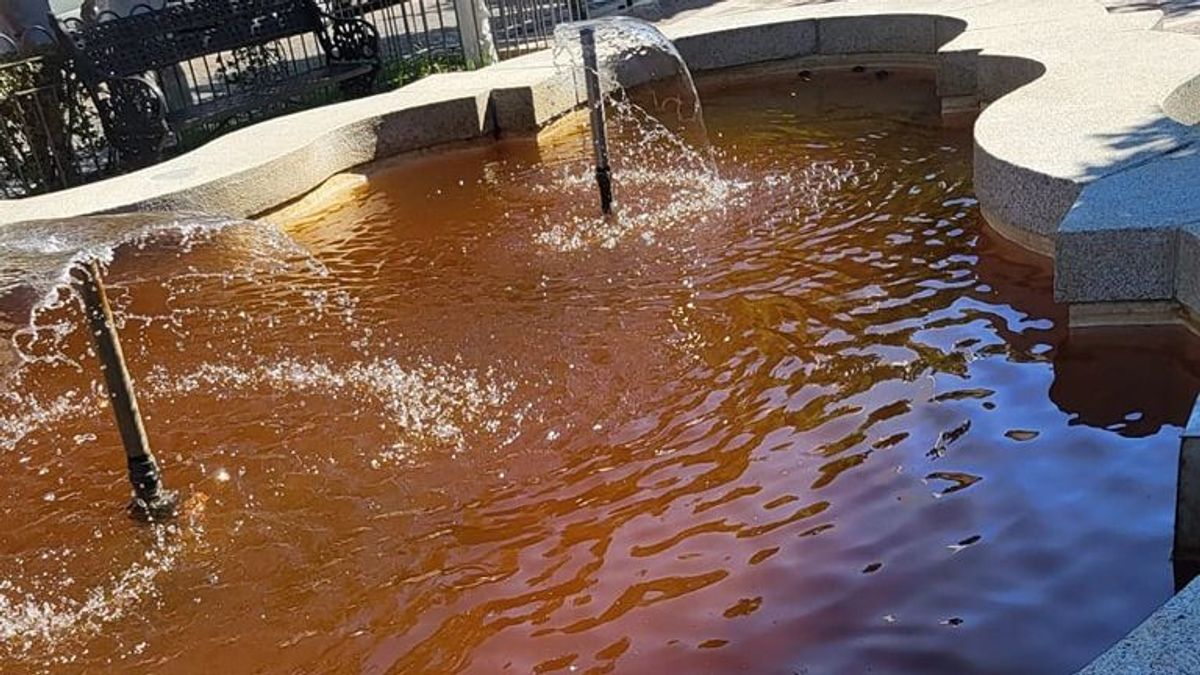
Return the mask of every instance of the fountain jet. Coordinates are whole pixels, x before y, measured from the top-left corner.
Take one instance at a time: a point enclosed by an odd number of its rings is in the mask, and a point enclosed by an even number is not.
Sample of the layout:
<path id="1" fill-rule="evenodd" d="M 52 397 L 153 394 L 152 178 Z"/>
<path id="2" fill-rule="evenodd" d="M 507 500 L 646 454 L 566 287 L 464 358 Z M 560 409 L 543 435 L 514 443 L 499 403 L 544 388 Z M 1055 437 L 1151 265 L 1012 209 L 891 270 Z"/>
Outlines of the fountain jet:
<path id="1" fill-rule="evenodd" d="M 584 77 L 588 100 L 595 164 L 595 173 L 599 191 L 602 211 L 606 216 L 612 213 L 612 181 L 610 168 L 605 113 L 596 49 L 594 28 L 590 26 L 580 28 L 580 38 L 584 71 Z"/>
<path id="2" fill-rule="evenodd" d="M 98 264 L 94 259 L 73 271 L 77 289 L 83 301 L 89 325 L 104 372 L 108 394 L 126 454 L 129 476 L 135 495 L 129 506 L 130 515 L 140 520 L 151 522 L 172 518 L 176 514 L 177 494 L 163 488 L 160 469 L 150 447 L 122 350 Z"/>

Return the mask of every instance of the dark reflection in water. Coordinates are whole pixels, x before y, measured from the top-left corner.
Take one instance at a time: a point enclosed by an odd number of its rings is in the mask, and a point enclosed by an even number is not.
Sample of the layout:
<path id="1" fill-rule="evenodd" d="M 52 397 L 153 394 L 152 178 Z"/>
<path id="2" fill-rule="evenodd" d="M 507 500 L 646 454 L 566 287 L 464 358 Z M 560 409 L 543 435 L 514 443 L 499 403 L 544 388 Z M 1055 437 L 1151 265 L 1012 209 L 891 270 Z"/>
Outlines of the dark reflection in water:
<path id="1" fill-rule="evenodd" d="M 1106 429 L 1132 438 L 1158 434 L 1164 425 L 1179 426 L 1187 420 L 1196 394 L 1200 389 L 1200 341 L 1185 327 L 1094 327 L 1067 331 L 1066 307 L 1055 304 L 1046 289 L 1051 282 L 1048 263 L 1035 259 L 1018 262 L 1023 255 L 1015 246 L 992 235 L 981 240 L 977 270 L 980 279 L 1003 292 L 1005 300 L 1013 307 L 1031 315 L 1051 318 L 1055 325 L 1049 353 L 1055 376 L 1049 395 L 1061 410 L 1073 417 L 1072 423 Z M 1012 335 L 1007 338 L 1014 346 L 1023 343 L 1022 335 Z"/>
<path id="2" fill-rule="evenodd" d="M 21 619 L 12 602 L 103 590 L 99 613 L 55 603 L 45 612 L 61 626 L 25 646 L 0 630 L 7 673 L 63 657 L 103 671 L 594 673 L 1067 673 L 1086 663 L 1171 593 L 1170 547 L 1176 452 L 1200 360 L 1193 338 L 1173 329 L 1067 332 L 1065 310 L 1052 302 L 1050 265 L 998 239 L 983 227 L 970 188 L 970 135 L 928 125 L 932 83 L 900 72 L 881 79 L 868 71 L 848 86 L 796 79 L 706 93 L 706 113 L 723 179 L 690 165 L 670 175 L 646 172 L 627 148 L 615 155 L 621 219 L 596 219 L 584 136 L 502 143 L 397 162 L 361 197 L 293 228 L 314 259 L 304 265 L 221 276 L 245 245 L 230 234 L 177 259 L 169 249 L 123 250 L 111 272 L 136 362 L 146 409 L 172 481 L 210 497 L 201 533 L 131 594 L 117 593 L 113 568 L 144 548 L 95 504 L 118 503 L 122 488 L 103 411 L 66 412 L 32 427 L 0 461 L 12 480 L 0 569 L 3 627 Z M 20 421 L 33 393 L 89 392 L 87 371 L 45 365 L 28 395 L 0 410 Z M 80 439 L 67 462 L 49 458 L 67 439 Z M 62 587 L 46 581 L 48 569 L 77 580 Z"/>
<path id="3" fill-rule="evenodd" d="M 1195 337 L 1184 328 L 1169 329 L 1105 328 L 1073 331 L 1054 355 L 1055 381 L 1050 393 L 1053 400 L 1063 409 L 1075 415 L 1074 423 L 1104 428 L 1129 437 L 1145 437 L 1158 433 L 1164 425 L 1179 426 L 1187 420 L 1196 393 L 1200 388 L 1200 371 L 1197 367 L 1197 347 Z"/>

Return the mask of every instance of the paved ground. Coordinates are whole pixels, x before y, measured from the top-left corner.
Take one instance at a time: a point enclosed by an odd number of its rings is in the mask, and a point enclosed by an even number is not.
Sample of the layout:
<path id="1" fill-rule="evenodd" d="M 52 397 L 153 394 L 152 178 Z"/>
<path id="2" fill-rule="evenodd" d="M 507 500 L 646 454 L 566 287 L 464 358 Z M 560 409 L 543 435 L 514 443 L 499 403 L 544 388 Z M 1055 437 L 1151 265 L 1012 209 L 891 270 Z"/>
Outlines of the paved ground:
<path id="1" fill-rule="evenodd" d="M 1168 31 L 1196 34 L 1200 34 L 1200 0 L 1097 0 L 1103 5 L 1107 7 L 1110 12 L 1133 12 L 1151 10 L 1160 10 L 1165 14 L 1160 28 Z"/>
<path id="2" fill-rule="evenodd" d="M 750 10 L 786 6 L 835 3 L 845 0 L 652 0 L 657 16 L 647 17 L 660 20 L 675 21 L 686 17 L 699 15 L 708 16 L 735 13 Z M 1126 13 L 1150 11 L 1161 11 L 1164 15 L 1159 29 L 1176 32 L 1200 35 L 1200 0 L 1094 0 L 1114 13 Z M 646 5 L 647 0 L 612 0 L 603 6 L 609 11 L 600 14 L 623 11 L 630 4 Z"/>

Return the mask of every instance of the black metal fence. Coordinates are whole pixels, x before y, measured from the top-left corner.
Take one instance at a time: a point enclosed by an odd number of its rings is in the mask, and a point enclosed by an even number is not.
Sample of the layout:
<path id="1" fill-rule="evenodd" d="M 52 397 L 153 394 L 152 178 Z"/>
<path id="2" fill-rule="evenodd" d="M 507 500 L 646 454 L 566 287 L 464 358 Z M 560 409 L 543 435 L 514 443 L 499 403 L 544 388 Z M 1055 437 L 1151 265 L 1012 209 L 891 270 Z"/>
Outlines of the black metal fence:
<path id="1" fill-rule="evenodd" d="M 327 3 L 331 14 L 361 17 L 371 22 L 379 29 L 385 58 L 395 63 L 418 64 L 431 64 L 435 70 L 465 66 L 459 10 L 454 0 L 322 0 Z M 500 59 L 508 59 L 552 46 L 554 29 L 558 24 L 587 19 L 589 15 L 589 0 L 485 0 L 493 44 Z"/>
<path id="2" fill-rule="evenodd" d="M 0 199 L 22 198 L 87 183 L 126 169 L 111 147 L 97 113 L 94 94 L 81 84 L 71 60 L 48 39 L 53 32 L 39 28 L 36 42 L 0 34 Z M 373 24 L 379 32 L 383 68 L 377 85 L 386 91 L 434 72 L 462 69 L 466 64 L 459 4 L 452 0 L 316 0 L 324 11 L 334 16 L 361 18 Z M 217 96 L 222 85 L 227 88 L 250 67 L 312 68 L 319 50 L 313 36 L 295 36 L 271 54 L 234 52 L 193 60 L 148 75 L 164 93 L 168 106 L 200 104 Z M 486 6 L 495 55 L 503 60 L 552 46 L 555 25 L 589 17 L 588 0 L 474 0 L 469 6 Z M 160 11 L 165 2 L 186 2 L 190 0 L 148 0 L 156 5 L 138 5 L 131 13 Z M 208 139 L 178 139 L 175 153 Z M 327 99 L 315 95 L 300 105 L 318 105 Z M 116 17 L 105 14 L 87 17 L 89 21 L 105 21 Z"/>
<path id="3" fill-rule="evenodd" d="M 111 173 L 112 158 L 92 100 L 76 78 L 72 64 L 48 44 L 32 49 L 18 49 L 19 40 L 0 34 L 0 107 L 0 199 L 10 199 L 31 196 L 93 181 Z"/>
<path id="4" fill-rule="evenodd" d="M 334 16 L 360 18 L 372 23 L 379 32 L 381 52 L 384 62 L 383 83 L 388 84 L 400 84 L 432 71 L 458 69 L 466 65 L 460 29 L 461 22 L 453 0 L 321 0 L 325 11 Z"/>
<path id="5" fill-rule="evenodd" d="M 502 60 L 553 46 L 554 30 L 558 24 L 586 19 L 590 16 L 587 0 L 488 0 L 491 28 L 497 52 Z"/>

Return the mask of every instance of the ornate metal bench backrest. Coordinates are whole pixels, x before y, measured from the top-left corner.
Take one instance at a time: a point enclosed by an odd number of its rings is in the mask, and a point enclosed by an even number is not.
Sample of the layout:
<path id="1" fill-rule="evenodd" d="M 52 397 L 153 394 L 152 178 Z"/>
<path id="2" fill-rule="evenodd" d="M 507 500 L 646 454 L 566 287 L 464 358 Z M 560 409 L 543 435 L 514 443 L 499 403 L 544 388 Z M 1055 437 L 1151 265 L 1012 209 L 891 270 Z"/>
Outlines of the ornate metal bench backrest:
<path id="1" fill-rule="evenodd" d="M 172 2 L 157 10 L 135 11 L 128 16 L 89 24 L 74 20 L 65 22 L 76 47 L 105 79 L 134 76 L 163 69 L 188 60 L 305 34 L 323 34 L 320 11 L 311 0 L 187 0 Z"/>
<path id="2" fill-rule="evenodd" d="M 235 102 L 262 101 L 265 97 L 250 98 L 255 89 L 269 89 L 278 81 L 293 79 L 330 63 L 374 63 L 360 90 L 368 88 L 378 66 L 378 38 L 374 28 L 362 21 L 329 17 L 311 0 L 170 0 L 159 9 L 137 8 L 128 16 L 86 23 L 73 18 L 59 22 L 65 44 L 74 54 L 82 78 L 93 90 L 112 139 L 127 166 L 140 166 L 157 159 L 169 137 L 168 112 L 172 127 L 184 124 L 206 111 L 211 114 L 219 98 Z"/>

